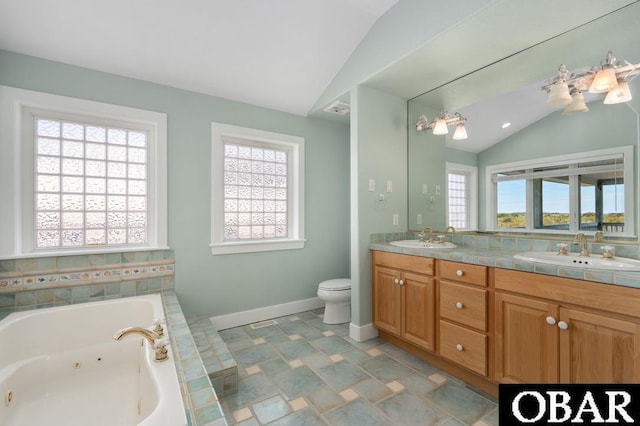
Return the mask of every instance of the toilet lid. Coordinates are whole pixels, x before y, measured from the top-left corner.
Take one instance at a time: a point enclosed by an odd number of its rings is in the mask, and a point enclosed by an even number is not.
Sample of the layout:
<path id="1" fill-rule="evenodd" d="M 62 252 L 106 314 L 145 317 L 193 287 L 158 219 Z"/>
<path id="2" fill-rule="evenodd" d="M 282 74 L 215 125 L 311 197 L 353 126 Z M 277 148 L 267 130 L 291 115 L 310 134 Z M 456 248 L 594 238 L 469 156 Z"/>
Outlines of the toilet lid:
<path id="1" fill-rule="evenodd" d="M 351 283 L 350 279 L 334 279 L 328 280 L 320 283 L 319 288 L 323 290 L 336 291 L 343 290 L 347 290 L 351 288 Z"/>

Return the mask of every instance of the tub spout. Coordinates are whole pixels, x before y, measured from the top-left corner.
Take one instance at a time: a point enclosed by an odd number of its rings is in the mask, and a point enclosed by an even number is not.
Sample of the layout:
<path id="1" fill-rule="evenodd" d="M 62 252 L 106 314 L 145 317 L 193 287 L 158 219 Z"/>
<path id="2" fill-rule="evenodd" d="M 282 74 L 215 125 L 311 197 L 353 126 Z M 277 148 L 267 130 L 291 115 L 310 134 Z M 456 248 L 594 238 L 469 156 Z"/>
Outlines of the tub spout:
<path id="1" fill-rule="evenodd" d="M 147 340 L 152 348 L 154 348 L 156 361 L 164 361 L 168 358 L 165 340 L 160 340 L 160 336 L 156 332 L 145 329 L 141 327 L 128 327 L 117 332 L 113 337 L 115 340 L 119 341 L 127 335 L 136 334 L 141 336 Z"/>

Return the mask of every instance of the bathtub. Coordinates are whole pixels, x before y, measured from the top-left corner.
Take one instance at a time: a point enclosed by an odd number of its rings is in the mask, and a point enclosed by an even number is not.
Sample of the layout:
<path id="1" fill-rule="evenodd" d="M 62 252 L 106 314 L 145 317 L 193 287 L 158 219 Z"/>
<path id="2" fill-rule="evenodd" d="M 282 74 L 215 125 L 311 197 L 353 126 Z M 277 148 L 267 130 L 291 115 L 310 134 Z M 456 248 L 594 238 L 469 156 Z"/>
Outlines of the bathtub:
<path id="1" fill-rule="evenodd" d="M 167 346 L 169 359 L 163 362 L 155 362 L 153 350 L 148 342 L 137 335 L 129 335 L 116 342 L 112 336 L 120 329 L 133 326 L 150 327 L 155 319 L 164 318 L 161 295 L 148 295 L 13 313 L 0 322 L 0 399 L 0 425 L 109 425 L 179 426 L 187 423 L 171 347 Z"/>

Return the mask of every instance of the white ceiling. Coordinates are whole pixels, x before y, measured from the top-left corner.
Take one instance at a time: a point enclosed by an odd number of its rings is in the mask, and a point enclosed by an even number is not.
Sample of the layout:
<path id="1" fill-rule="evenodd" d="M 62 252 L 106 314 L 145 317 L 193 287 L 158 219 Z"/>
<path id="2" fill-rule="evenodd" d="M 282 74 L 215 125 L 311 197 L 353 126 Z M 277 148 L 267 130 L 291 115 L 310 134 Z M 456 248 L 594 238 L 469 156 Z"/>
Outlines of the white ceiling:
<path id="1" fill-rule="evenodd" d="M 153 82 L 305 116 L 378 18 L 399 0 L 196 0 L 180 1 L 158 0 L 1 0 L 0 5 L 0 49 L 11 51 Z"/>

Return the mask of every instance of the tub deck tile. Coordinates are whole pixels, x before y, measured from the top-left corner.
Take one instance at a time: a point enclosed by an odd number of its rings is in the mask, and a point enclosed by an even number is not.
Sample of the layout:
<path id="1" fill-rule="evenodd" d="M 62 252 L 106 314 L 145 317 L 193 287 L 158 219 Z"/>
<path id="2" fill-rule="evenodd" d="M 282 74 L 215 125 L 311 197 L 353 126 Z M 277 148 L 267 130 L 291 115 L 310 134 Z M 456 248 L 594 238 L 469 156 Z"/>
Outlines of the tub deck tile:
<path id="1" fill-rule="evenodd" d="M 191 334 L 188 323 L 183 314 L 176 296 L 173 292 L 163 291 L 163 298 L 167 329 L 173 350 L 174 359 L 183 395 L 186 417 L 190 426 L 218 425 L 223 426 L 227 424 L 215 390 L 207 370 L 200 357 L 196 343 Z"/>
<path id="2" fill-rule="evenodd" d="M 238 372 L 238 365 L 227 346 L 207 316 L 200 316 L 187 319 L 190 330 L 207 373 L 217 394 L 222 397 L 237 392 Z"/>

